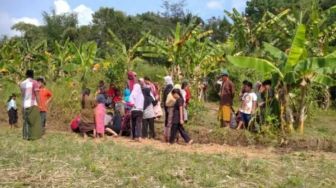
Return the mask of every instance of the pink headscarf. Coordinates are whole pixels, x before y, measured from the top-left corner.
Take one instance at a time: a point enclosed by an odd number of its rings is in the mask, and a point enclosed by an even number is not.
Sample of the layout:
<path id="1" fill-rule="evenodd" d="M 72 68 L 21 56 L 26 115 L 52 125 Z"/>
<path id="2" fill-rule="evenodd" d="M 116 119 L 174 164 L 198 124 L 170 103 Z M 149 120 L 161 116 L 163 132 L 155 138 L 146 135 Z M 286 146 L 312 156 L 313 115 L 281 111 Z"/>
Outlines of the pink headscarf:
<path id="1" fill-rule="evenodd" d="M 136 83 L 136 73 L 132 71 L 130 71 L 127 73 L 128 77 L 128 86 L 131 91 L 133 91 L 134 84 Z"/>

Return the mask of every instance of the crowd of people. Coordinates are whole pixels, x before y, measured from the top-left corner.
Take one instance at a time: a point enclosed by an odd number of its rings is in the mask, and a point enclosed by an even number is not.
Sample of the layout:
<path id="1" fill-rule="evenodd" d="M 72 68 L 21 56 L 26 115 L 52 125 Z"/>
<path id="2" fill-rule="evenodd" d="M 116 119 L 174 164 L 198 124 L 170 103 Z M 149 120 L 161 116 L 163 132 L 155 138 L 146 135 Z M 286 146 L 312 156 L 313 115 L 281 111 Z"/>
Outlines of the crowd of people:
<path id="1" fill-rule="evenodd" d="M 266 80 L 262 82 L 257 82 L 254 86 L 252 82 L 244 79 L 242 88 L 240 92 L 238 101 L 240 101 L 239 109 L 236 113 L 234 109 L 233 110 L 233 105 L 235 93 L 235 87 L 232 81 L 230 80 L 228 71 L 224 70 L 221 74 L 221 79 L 218 83 L 222 86 L 219 93 L 220 99 L 220 106 L 218 115 L 222 127 L 228 127 L 236 129 L 249 129 L 252 117 L 255 116 L 257 121 L 261 124 L 264 120 L 266 115 L 266 111 L 270 106 L 274 104 L 274 95 L 271 86 L 272 83 L 271 80 Z"/>
<path id="2" fill-rule="evenodd" d="M 102 138 L 106 134 L 114 136 L 129 136 L 136 141 L 140 141 L 143 139 L 156 139 L 155 124 L 155 120 L 160 119 L 163 115 L 164 110 L 165 125 L 163 130 L 164 134 L 164 140 L 168 143 L 173 144 L 177 139 L 177 133 L 180 133 L 185 142 L 189 144 L 193 143 L 183 126 L 188 119 L 188 114 L 187 110 L 191 94 L 187 81 L 181 84 L 174 85 L 172 77 L 168 76 L 164 77 L 165 87 L 161 95 L 159 84 L 153 83 L 149 77 L 138 78 L 135 72 L 130 71 L 127 75 L 128 78 L 126 86 L 123 92 L 111 82 L 107 88 L 104 81 L 100 81 L 96 91 L 92 94 L 90 89 L 84 89 L 82 97 L 82 109 L 80 114 L 71 123 L 71 127 L 73 131 L 82 134 L 84 137 L 91 136 L 95 138 Z"/>
<path id="3" fill-rule="evenodd" d="M 26 73 L 26 79 L 20 83 L 20 88 L 22 96 L 23 116 L 23 138 L 27 140 L 35 140 L 41 138 L 45 131 L 46 124 L 47 120 L 47 111 L 48 105 L 52 99 L 52 93 L 45 87 L 46 83 L 44 78 L 41 77 L 35 80 L 34 79 L 34 71 L 29 69 Z M 17 127 L 18 117 L 18 109 L 16 99 L 16 95 L 12 94 L 7 102 L 7 110 L 9 119 L 9 123 L 12 128 Z"/>
<path id="4" fill-rule="evenodd" d="M 70 126 L 72 130 L 86 137 L 91 136 L 95 138 L 102 138 L 107 135 L 115 137 L 122 136 L 129 136 L 136 141 L 140 141 L 143 139 L 157 139 L 155 124 L 156 120 L 164 117 L 164 122 L 163 133 L 165 142 L 172 144 L 178 140 L 178 132 L 187 144 L 191 144 L 193 141 L 186 131 L 184 126 L 188 119 L 188 108 L 191 98 L 191 92 L 187 81 L 175 85 L 171 76 L 164 76 L 164 87 L 161 92 L 159 84 L 153 83 L 149 77 L 139 78 L 135 72 L 129 71 L 127 74 L 127 82 L 125 87 L 122 92 L 115 84 L 111 83 L 107 86 L 103 80 L 99 82 L 94 92 L 87 88 L 83 90 L 81 98 L 81 110 L 78 116 L 72 120 Z M 221 72 L 219 83 L 221 85 L 219 94 L 220 98 L 220 106 L 218 116 L 222 127 L 229 127 L 237 129 L 248 128 L 252 117 L 259 108 L 260 115 L 257 121 L 262 121 L 266 106 L 272 101 L 273 95 L 270 80 L 266 80 L 262 83 L 259 82 L 254 85 L 249 81 L 244 81 L 239 97 L 240 104 L 239 109 L 236 113 L 233 107 L 235 92 L 235 88 L 234 83 L 230 80 L 228 71 Z M 45 79 L 41 77 L 35 80 L 33 70 L 28 70 L 26 74 L 26 78 L 20 85 L 23 101 L 23 138 L 29 140 L 34 140 L 40 138 L 44 133 L 46 126 L 48 106 L 52 98 L 52 93 L 46 87 L 46 83 Z M 16 95 L 12 94 L 7 102 L 7 108 L 9 119 L 9 123 L 11 127 L 16 127 L 18 118 L 16 99 Z"/>

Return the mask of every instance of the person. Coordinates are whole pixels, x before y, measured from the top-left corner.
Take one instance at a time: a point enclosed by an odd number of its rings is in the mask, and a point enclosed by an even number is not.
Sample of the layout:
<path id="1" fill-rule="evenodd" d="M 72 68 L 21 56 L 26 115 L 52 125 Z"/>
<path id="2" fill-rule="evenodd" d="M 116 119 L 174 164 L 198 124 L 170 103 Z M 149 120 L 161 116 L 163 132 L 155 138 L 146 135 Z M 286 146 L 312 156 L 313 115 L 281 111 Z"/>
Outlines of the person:
<path id="1" fill-rule="evenodd" d="M 9 124 L 11 128 L 17 127 L 18 113 L 17 111 L 16 96 L 15 94 L 12 94 L 9 98 L 7 102 L 7 109 L 9 120 Z"/>
<path id="2" fill-rule="evenodd" d="M 128 84 L 127 82 L 128 87 L 130 90 L 131 91 L 132 91 L 135 84 L 137 80 L 137 78 L 136 80 L 137 74 L 135 72 L 131 71 L 130 70 L 127 74 L 128 78 Z"/>
<path id="3" fill-rule="evenodd" d="M 144 99 L 144 111 L 143 115 L 142 134 L 142 138 L 150 138 L 155 139 L 155 132 L 154 123 L 155 115 L 154 108 L 154 104 L 156 104 L 156 101 L 151 94 L 151 89 L 146 87 L 141 91 L 143 91 Z M 149 132 L 148 130 L 149 128 Z"/>
<path id="4" fill-rule="evenodd" d="M 242 98 L 245 92 L 246 84 L 250 81 L 244 80 L 242 83 L 242 88 L 239 94 L 239 99 L 243 99 Z"/>
<path id="5" fill-rule="evenodd" d="M 105 95 L 105 91 L 104 88 L 100 88 L 100 91 L 96 98 L 95 118 L 96 130 L 96 135 L 97 137 L 100 136 L 103 138 L 104 137 L 105 129 L 105 121 L 104 123 L 106 111 L 105 107 L 106 99 L 104 93 Z"/>
<path id="6" fill-rule="evenodd" d="M 252 114 L 254 114 L 256 110 L 257 106 L 257 96 L 253 91 L 253 85 L 251 82 L 247 82 L 245 86 L 245 92 L 242 97 L 242 103 L 240 108 L 239 111 L 241 115 L 241 118 L 238 125 L 237 129 L 241 129 L 244 125 L 246 129 L 247 128 L 251 119 Z"/>
<path id="7" fill-rule="evenodd" d="M 221 75 L 222 79 L 222 83 L 220 91 L 220 102 L 219 117 L 221 125 L 221 127 L 230 127 L 232 108 L 233 104 L 233 100 L 235 92 L 234 84 L 232 82 L 229 78 L 229 75 L 227 70 L 224 70 Z"/>
<path id="8" fill-rule="evenodd" d="M 187 81 L 184 81 L 182 84 L 181 92 L 184 100 L 184 119 L 186 123 L 188 120 L 188 107 L 191 95 L 192 94 L 187 93 L 190 92 L 189 85 Z"/>
<path id="9" fill-rule="evenodd" d="M 143 116 L 144 102 L 144 98 L 141 87 L 139 83 L 135 83 L 130 97 L 130 102 L 132 106 L 131 113 L 131 119 L 132 135 L 132 139 L 135 140 L 140 141 L 141 133 L 142 120 Z"/>
<path id="10" fill-rule="evenodd" d="M 89 94 L 91 93 L 90 89 L 86 88 L 83 92 L 81 102 L 82 107 L 80 115 L 79 129 L 80 133 L 84 136 L 85 139 L 88 135 L 88 134 L 92 133 L 94 138 L 96 136 L 95 127 L 95 114 L 94 109 L 96 105 L 94 98 Z"/>
<path id="11" fill-rule="evenodd" d="M 164 139 L 167 143 L 169 140 L 170 131 L 172 124 L 173 106 L 167 104 L 167 99 L 169 95 L 169 94 L 173 89 L 173 81 L 171 76 L 166 76 L 165 78 L 164 76 L 165 83 L 165 87 L 163 91 L 163 94 L 162 99 L 165 115 L 165 120 L 164 135 Z"/>
<path id="12" fill-rule="evenodd" d="M 173 124 L 171 129 L 170 140 L 169 138 L 169 143 L 172 144 L 175 142 L 177 134 L 177 132 L 179 132 L 186 143 L 191 144 L 193 143 L 193 140 L 191 140 L 188 134 L 185 130 L 183 126 L 184 122 L 184 102 L 182 94 L 180 89 L 175 88 L 175 89 L 172 90 L 172 94 L 176 101 L 174 105 L 173 112 L 173 121 L 172 119 Z"/>
<path id="13" fill-rule="evenodd" d="M 22 95 L 23 101 L 23 121 L 24 119 L 23 128 L 23 139 L 28 140 L 33 140 L 40 139 L 42 136 L 42 127 L 41 122 L 40 111 L 38 106 L 39 102 L 39 85 L 37 81 L 33 79 L 34 77 L 34 71 L 32 70 L 27 70 L 26 75 L 26 80 L 25 80 L 20 83 L 20 87 Z"/>
<path id="14" fill-rule="evenodd" d="M 45 87 L 46 83 L 44 78 L 41 77 L 37 79 L 37 80 L 40 86 L 39 96 L 40 100 L 39 106 L 41 118 L 42 128 L 43 128 L 43 132 L 45 132 L 47 117 L 47 111 L 48 105 L 52 99 L 52 94 L 50 90 L 49 90 Z"/>
<path id="15" fill-rule="evenodd" d="M 116 88 L 114 84 L 112 83 L 111 82 L 109 88 L 106 92 L 107 98 L 107 106 L 109 107 L 113 107 L 114 103 L 113 105 L 113 100 L 116 94 Z"/>
<path id="16" fill-rule="evenodd" d="M 146 76 L 144 77 L 144 81 L 145 87 L 151 88 L 150 89 L 150 91 L 156 101 L 157 100 L 159 99 L 159 94 L 155 85 L 152 83 L 150 78 Z"/>
<path id="17" fill-rule="evenodd" d="M 114 137 L 118 137 L 118 135 L 115 129 L 115 125 L 113 120 L 115 119 L 112 113 L 110 112 L 109 112 L 105 114 L 104 118 L 105 132 L 108 134 L 110 134 Z"/>

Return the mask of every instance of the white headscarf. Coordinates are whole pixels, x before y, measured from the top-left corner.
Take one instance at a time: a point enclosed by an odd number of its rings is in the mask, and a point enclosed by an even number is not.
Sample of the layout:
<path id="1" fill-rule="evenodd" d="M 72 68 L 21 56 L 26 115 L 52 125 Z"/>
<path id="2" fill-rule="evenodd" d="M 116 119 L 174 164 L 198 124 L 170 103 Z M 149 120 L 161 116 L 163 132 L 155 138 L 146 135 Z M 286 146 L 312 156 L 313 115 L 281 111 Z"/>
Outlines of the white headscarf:
<path id="1" fill-rule="evenodd" d="M 167 85 L 174 85 L 173 82 L 173 80 L 171 76 L 165 76 L 164 78 L 166 86 Z"/>
<path id="2" fill-rule="evenodd" d="M 133 111 L 134 110 L 136 110 L 143 111 L 144 105 L 144 98 L 140 84 L 136 83 L 134 86 L 133 90 L 130 96 L 130 103 L 134 105 Z"/>

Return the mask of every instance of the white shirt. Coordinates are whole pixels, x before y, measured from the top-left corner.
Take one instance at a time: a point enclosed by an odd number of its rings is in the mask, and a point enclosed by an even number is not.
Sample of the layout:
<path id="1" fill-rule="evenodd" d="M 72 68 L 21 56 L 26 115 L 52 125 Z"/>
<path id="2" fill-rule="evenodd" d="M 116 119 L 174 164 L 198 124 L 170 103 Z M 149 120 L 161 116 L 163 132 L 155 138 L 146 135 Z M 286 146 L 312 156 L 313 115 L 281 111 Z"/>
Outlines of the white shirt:
<path id="1" fill-rule="evenodd" d="M 253 92 L 249 93 L 244 93 L 243 97 L 242 98 L 242 104 L 240 110 L 240 112 L 247 114 L 251 114 L 253 109 L 253 103 L 257 101 L 257 95 Z"/>
<path id="2" fill-rule="evenodd" d="M 14 99 L 11 99 L 7 104 L 7 111 L 9 111 L 12 107 L 15 111 L 17 109 L 16 102 Z"/>
<path id="3" fill-rule="evenodd" d="M 23 107 L 25 108 L 29 108 L 33 106 L 38 106 L 36 99 L 37 96 L 36 96 L 35 92 L 38 91 L 39 91 L 39 87 L 38 82 L 30 78 L 29 78 L 25 80 L 20 84 L 21 91 L 23 95 Z"/>

